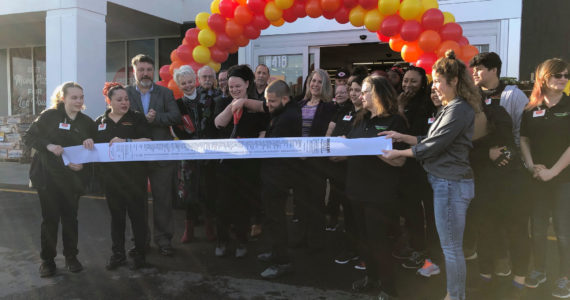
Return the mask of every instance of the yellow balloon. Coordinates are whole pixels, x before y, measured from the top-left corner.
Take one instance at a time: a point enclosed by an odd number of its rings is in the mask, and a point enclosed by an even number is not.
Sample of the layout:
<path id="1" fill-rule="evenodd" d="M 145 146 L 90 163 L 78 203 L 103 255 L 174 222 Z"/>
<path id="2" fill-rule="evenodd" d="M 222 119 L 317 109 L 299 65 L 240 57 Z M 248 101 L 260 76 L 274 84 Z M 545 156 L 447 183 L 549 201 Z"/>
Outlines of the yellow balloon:
<path id="1" fill-rule="evenodd" d="M 219 63 L 217 63 L 213 61 L 209 61 L 206 65 L 210 66 L 211 68 L 215 70 L 215 72 L 218 72 L 221 68 L 221 64 Z"/>
<path id="2" fill-rule="evenodd" d="M 208 19 L 210 16 L 210 14 L 205 12 L 200 12 L 202 13 L 197 14 L 195 19 L 196 25 L 199 29 L 204 29 L 209 28 L 208 25 Z"/>
<path id="3" fill-rule="evenodd" d="M 377 9 L 372 9 L 366 13 L 364 20 L 364 24 L 367 29 L 372 32 L 377 32 L 380 28 L 383 17 Z"/>
<path id="4" fill-rule="evenodd" d="M 283 10 L 287 9 L 293 6 L 294 2 L 294 0 L 275 0 L 275 3 L 277 7 Z"/>
<path id="5" fill-rule="evenodd" d="M 421 0 L 423 11 L 422 9 L 422 14 L 427 10 L 433 8 L 439 8 L 439 4 L 438 4 L 437 0 Z"/>
<path id="6" fill-rule="evenodd" d="M 404 0 L 401 4 L 399 12 L 400 16 L 405 20 L 412 20 L 417 18 L 422 12 L 422 3 L 418 0 Z"/>
<path id="7" fill-rule="evenodd" d="M 194 48 L 192 55 L 193 54 L 194 61 L 198 63 L 205 64 L 209 62 L 210 60 L 210 51 L 207 47 L 200 45 L 199 45 Z"/>
<path id="8" fill-rule="evenodd" d="M 217 13 L 219 14 L 220 12 L 219 8 L 220 0 L 216 0 L 212 1 L 212 2 L 210 6 L 210 9 L 212 13 L 212 14 Z"/>
<path id="9" fill-rule="evenodd" d="M 272 2 L 268 2 L 265 8 L 264 13 L 265 16 L 270 22 L 279 20 L 282 16 L 283 12 L 275 3 L 276 2 L 270 1 Z"/>
<path id="10" fill-rule="evenodd" d="M 454 15 L 449 12 L 443 12 L 444 18 L 444 24 L 455 22 L 455 18 Z"/>
<path id="11" fill-rule="evenodd" d="M 564 93 L 566 93 L 566 95 L 570 96 L 570 81 L 569 81 L 566 86 L 564 90 Z"/>
<path id="12" fill-rule="evenodd" d="M 270 22 L 273 26 L 278 27 L 282 26 L 285 22 L 286 21 L 282 18 L 278 19 L 280 20 Z"/>
<path id="13" fill-rule="evenodd" d="M 391 15 L 396 14 L 398 10 L 400 7 L 400 1 L 398 0 L 379 0 L 378 7 L 378 8 L 382 15 L 387 16 Z"/>
<path id="14" fill-rule="evenodd" d="M 212 47 L 216 42 L 216 35 L 214 31 L 208 28 L 200 31 L 198 35 L 198 40 L 200 44 L 206 47 Z"/>
<path id="15" fill-rule="evenodd" d="M 357 7 L 352 8 L 349 14 L 349 20 L 352 25 L 356 27 L 360 27 L 364 25 L 364 19 L 367 12 L 366 10 L 359 5 L 355 6 Z"/>

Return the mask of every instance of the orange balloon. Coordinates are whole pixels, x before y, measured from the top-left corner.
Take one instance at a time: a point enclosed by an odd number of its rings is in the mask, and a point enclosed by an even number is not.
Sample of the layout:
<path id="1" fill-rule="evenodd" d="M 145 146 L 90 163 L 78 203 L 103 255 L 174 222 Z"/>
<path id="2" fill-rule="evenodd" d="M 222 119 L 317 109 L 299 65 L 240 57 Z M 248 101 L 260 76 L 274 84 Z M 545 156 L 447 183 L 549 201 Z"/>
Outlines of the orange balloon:
<path id="1" fill-rule="evenodd" d="M 244 47 L 249 43 L 249 39 L 244 36 L 245 35 L 240 35 L 240 36 L 234 39 L 233 40 L 236 45 L 240 47 Z"/>
<path id="2" fill-rule="evenodd" d="M 305 9 L 305 10 L 308 16 L 312 18 L 317 18 L 321 16 L 322 14 L 322 10 L 321 5 L 319 0 L 309 0 L 306 2 Z"/>
<path id="3" fill-rule="evenodd" d="M 425 52 L 432 52 L 438 49 L 439 46 L 441 42 L 441 40 L 440 36 L 436 31 L 432 30 L 426 30 L 420 34 L 420 36 L 418 39 L 418 44 L 421 49 Z"/>
<path id="4" fill-rule="evenodd" d="M 321 7 L 324 12 L 333 12 L 337 11 L 340 7 L 342 3 L 340 0 L 320 0 Z"/>
<path id="5" fill-rule="evenodd" d="M 226 23 L 225 30 L 227 36 L 231 38 L 231 39 L 239 37 L 243 32 L 243 26 L 238 23 L 233 19 L 229 19 Z"/>
<path id="6" fill-rule="evenodd" d="M 176 49 L 175 49 L 171 52 L 170 56 L 171 62 L 172 62 L 180 60 L 180 58 L 178 56 Z"/>
<path id="7" fill-rule="evenodd" d="M 235 9 L 234 14 L 234 20 L 239 24 L 243 25 L 247 24 L 251 22 L 253 18 L 253 14 L 247 6 L 242 6 L 240 5 Z"/>
<path id="8" fill-rule="evenodd" d="M 461 48 L 457 42 L 452 40 L 447 40 L 443 42 L 442 42 L 439 47 L 436 53 L 438 57 L 444 57 L 447 50 L 452 50 L 455 52 L 455 56 L 459 58 L 461 57 Z"/>
<path id="9" fill-rule="evenodd" d="M 479 53 L 478 49 L 474 46 L 470 45 L 466 45 L 461 48 L 461 57 L 460 57 L 464 62 L 469 63 L 469 62 L 473 57 Z"/>
<path id="10" fill-rule="evenodd" d="M 401 51 L 405 43 L 405 41 L 399 36 L 401 35 L 395 35 L 390 38 L 389 43 L 390 48 L 394 51 L 399 52 Z"/>
<path id="11" fill-rule="evenodd" d="M 272 25 L 276 27 L 278 27 L 282 26 L 285 22 L 286 21 L 283 18 L 279 19 L 280 20 L 270 22 L 271 24 Z"/>
<path id="12" fill-rule="evenodd" d="M 170 73 L 173 74 L 175 70 L 181 67 L 181 66 L 185 64 L 182 61 L 178 60 L 171 62 L 169 69 Z"/>
<path id="13" fill-rule="evenodd" d="M 423 53 L 423 52 L 419 47 L 417 42 L 408 42 L 402 47 L 401 54 L 402 58 L 407 62 L 414 62 L 418 60 Z"/>
<path id="14" fill-rule="evenodd" d="M 175 81 L 172 78 L 168 83 L 167 87 L 172 90 L 172 91 L 176 93 L 176 92 L 180 92 L 179 88 Z"/>

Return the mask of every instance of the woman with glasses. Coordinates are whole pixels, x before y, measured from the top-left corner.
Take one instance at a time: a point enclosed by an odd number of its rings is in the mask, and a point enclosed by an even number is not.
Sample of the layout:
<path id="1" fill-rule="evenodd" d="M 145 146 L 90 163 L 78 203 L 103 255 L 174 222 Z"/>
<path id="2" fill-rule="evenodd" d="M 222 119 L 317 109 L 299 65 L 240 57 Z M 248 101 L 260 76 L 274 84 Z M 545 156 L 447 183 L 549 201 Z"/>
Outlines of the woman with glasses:
<path id="1" fill-rule="evenodd" d="M 547 241 L 546 236 L 549 223 L 549 216 L 553 216 L 560 262 L 560 274 L 552 293 L 555 298 L 570 298 L 570 284 L 569 280 L 570 272 L 570 169 L 568 165 L 570 161 L 570 97 L 563 93 L 568 81 L 569 76 L 568 63 L 558 58 L 552 58 L 539 65 L 536 71 L 536 79 L 529 103 L 524 112 L 521 125 L 521 150 L 526 167 L 535 179 L 530 189 L 534 201 L 532 213 L 532 239 L 534 254 L 534 269 L 526 279 L 525 285 L 530 288 L 536 288 L 547 280 L 545 269 L 546 251 Z"/>

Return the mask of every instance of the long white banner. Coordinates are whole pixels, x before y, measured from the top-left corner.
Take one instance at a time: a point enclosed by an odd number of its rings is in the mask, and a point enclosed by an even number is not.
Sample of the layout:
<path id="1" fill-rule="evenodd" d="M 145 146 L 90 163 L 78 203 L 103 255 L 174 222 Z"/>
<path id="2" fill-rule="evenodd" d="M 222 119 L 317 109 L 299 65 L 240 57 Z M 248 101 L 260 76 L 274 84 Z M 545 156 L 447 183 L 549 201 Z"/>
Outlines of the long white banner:
<path id="1" fill-rule="evenodd" d="M 92 151 L 80 146 L 65 147 L 62 155 L 66 165 L 71 162 L 77 164 L 95 162 L 157 161 L 164 160 L 187 160 L 220 159 L 276 158 L 295 157 L 357 156 L 362 155 L 381 155 L 383 150 L 392 150 L 392 140 L 384 137 L 349 139 L 337 137 L 302 137 L 297 138 L 268 138 L 234 139 L 188 140 L 115 143 L 110 146 L 106 143 L 97 143 Z"/>

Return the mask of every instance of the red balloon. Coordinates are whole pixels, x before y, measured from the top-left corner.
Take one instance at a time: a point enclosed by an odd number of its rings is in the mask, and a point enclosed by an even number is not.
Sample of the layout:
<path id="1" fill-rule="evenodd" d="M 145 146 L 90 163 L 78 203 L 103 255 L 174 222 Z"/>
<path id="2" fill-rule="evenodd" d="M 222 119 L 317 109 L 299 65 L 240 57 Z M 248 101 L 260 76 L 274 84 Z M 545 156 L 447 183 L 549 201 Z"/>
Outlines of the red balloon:
<path id="1" fill-rule="evenodd" d="M 241 35 L 234 39 L 233 40 L 237 47 L 246 47 L 250 40 L 243 35 Z"/>
<path id="2" fill-rule="evenodd" d="M 208 19 L 208 25 L 211 29 L 217 33 L 223 33 L 225 30 L 226 19 L 221 15 L 216 13 L 211 15 Z"/>
<path id="3" fill-rule="evenodd" d="M 372 0 L 358 0 L 358 4 L 364 8 L 365 10 L 369 10 L 377 7 L 379 2 L 380 1 Z"/>
<path id="4" fill-rule="evenodd" d="M 436 31 L 432 30 L 427 30 L 423 32 L 422 32 L 418 40 L 418 44 L 421 49 L 426 52 L 432 52 L 438 49 L 440 42 L 441 44 L 441 39 L 439 34 Z"/>
<path id="5" fill-rule="evenodd" d="M 436 8 L 432 8 L 425 11 L 422 17 L 421 22 L 422 27 L 427 30 L 438 30 L 443 26 L 444 22 L 444 16 L 442 12 L 438 9 Z"/>
<path id="6" fill-rule="evenodd" d="M 460 25 L 454 22 L 453 22 L 445 24 L 440 30 L 440 35 L 443 41 L 444 40 L 448 40 L 459 41 L 459 40 L 462 36 L 463 31 Z"/>
<path id="7" fill-rule="evenodd" d="M 307 14 L 305 10 L 305 2 L 295 1 L 294 5 L 290 8 L 295 12 L 295 15 L 299 18 L 303 18 L 307 16 Z"/>
<path id="8" fill-rule="evenodd" d="M 250 24 L 246 25 L 245 25 L 243 29 L 243 35 L 247 38 L 251 40 L 257 39 L 260 35 L 261 33 L 260 29 L 256 28 L 254 25 Z"/>
<path id="9" fill-rule="evenodd" d="M 436 53 L 438 57 L 444 57 L 447 50 L 453 50 L 455 53 L 456 57 L 461 57 L 461 49 L 459 45 L 456 41 L 451 40 L 447 40 L 443 42 L 442 42 L 439 47 Z"/>
<path id="10" fill-rule="evenodd" d="M 189 65 L 195 72 L 197 74 L 199 69 L 203 67 L 203 65 L 199 63 L 192 61 L 194 62 L 190 62 Z M 198 82 L 197 80 L 197 87 L 199 83 Z"/>
<path id="11" fill-rule="evenodd" d="M 227 52 L 216 47 L 211 47 L 213 48 L 210 48 L 211 59 L 216 62 L 221 63 L 222 63 L 227 60 L 228 56 L 228 54 Z"/>
<path id="12" fill-rule="evenodd" d="M 171 63 L 169 67 L 169 71 L 172 75 L 176 69 L 180 68 L 180 66 L 184 65 L 184 63 L 180 61 L 175 61 Z"/>
<path id="13" fill-rule="evenodd" d="M 462 47 L 469 45 L 469 41 L 466 37 L 462 36 L 458 41 L 458 44 Z"/>
<path id="14" fill-rule="evenodd" d="M 170 73 L 170 65 L 164 65 L 159 69 L 159 73 L 160 77 L 163 81 L 169 81 L 172 77 L 172 75 Z"/>
<path id="15" fill-rule="evenodd" d="M 428 52 L 430 53 L 425 53 L 421 55 L 415 64 L 417 68 L 418 67 L 422 68 L 427 72 L 425 73 L 429 74 L 432 72 L 432 68 L 433 64 L 437 61 L 437 55 L 432 52 Z"/>
<path id="16" fill-rule="evenodd" d="M 247 6 L 243 6 L 239 5 L 235 10 L 234 13 L 234 20 L 239 24 L 244 25 L 249 23 L 252 21 L 253 15 L 252 13 Z"/>
<path id="17" fill-rule="evenodd" d="M 323 11 L 322 14 L 325 19 L 331 20 L 335 18 L 336 12 L 336 11 L 331 12 L 327 12 Z"/>
<path id="18" fill-rule="evenodd" d="M 180 60 L 185 61 L 189 61 L 193 60 L 193 58 L 192 54 L 193 48 L 187 45 L 181 44 L 177 49 L 177 53 Z"/>
<path id="19" fill-rule="evenodd" d="M 170 56 L 171 62 L 178 61 L 181 59 L 179 58 L 177 53 L 177 49 L 175 49 L 171 52 Z"/>
<path id="20" fill-rule="evenodd" d="M 343 6 L 336 12 L 335 17 L 336 21 L 341 24 L 345 24 L 349 22 L 349 17 L 350 9 L 347 8 Z"/>
<path id="21" fill-rule="evenodd" d="M 391 38 L 384 35 L 379 31 L 378 30 L 377 35 L 378 39 L 382 42 L 389 42 L 390 39 Z"/>
<path id="22" fill-rule="evenodd" d="M 343 4 L 344 6 L 345 7 L 350 10 L 352 8 L 359 4 L 357 3 L 360 1 L 356 0 L 344 0 Z"/>
<path id="23" fill-rule="evenodd" d="M 183 41 L 183 44 L 190 46 L 192 48 L 193 48 L 199 44 L 198 37 L 198 35 L 200 31 L 198 28 L 192 28 L 188 30 L 187 30 L 185 34 L 185 37 Z"/>
<path id="24" fill-rule="evenodd" d="M 159 81 L 158 81 L 154 83 L 160 86 L 167 87 L 167 82 L 165 81 L 161 81 L 163 80 Z"/>
<path id="25" fill-rule="evenodd" d="M 247 5 L 250 10 L 256 14 L 264 14 L 264 10 L 267 3 L 266 1 L 260 0 L 247 0 Z"/>
<path id="26" fill-rule="evenodd" d="M 234 45 L 227 51 L 232 54 L 237 52 L 239 50 L 239 46 L 235 45 Z"/>
<path id="27" fill-rule="evenodd" d="M 253 19 L 251 24 L 255 26 L 257 28 L 261 30 L 267 29 L 271 24 L 269 20 L 262 14 L 260 15 L 254 15 Z"/>
<path id="28" fill-rule="evenodd" d="M 394 36 L 400 33 L 400 30 L 402 26 L 403 22 L 403 19 L 398 15 L 397 14 L 386 17 L 382 23 L 381 26 L 380 30 L 383 35 L 390 37 Z"/>
<path id="29" fill-rule="evenodd" d="M 408 42 L 415 41 L 419 37 L 422 31 L 422 28 L 419 22 L 415 20 L 409 20 L 404 22 L 402 26 L 400 31 L 400 35 L 404 41 L 410 41 Z"/>
<path id="30" fill-rule="evenodd" d="M 320 5 L 320 1 L 318 0 L 308 0 L 305 5 L 305 10 L 308 16 L 312 18 L 317 18 L 321 16 L 322 14 L 322 9 Z"/>
<path id="31" fill-rule="evenodd" d="M 219 6 L 220 14 L 226 18 L 233 18 L 234 16 L 234 12 L 237 7 L 239 4 L 231 0 L 221 0 Z"/>
<path id="32" fill-rule="evenodd" d="M 341 6 L 341 1 L 339 0 L 320 0 L 323 13 L 328 12 L 336 12 Z"/>
<path id="33" fill-rule="evenodd" d="M 290 8 L 285 10 L 284 9 L 282 17 L 286 22 L 291 23 L 292 23 L 298 19 L 293 7 Z"/>
<path id="34" fill-rule="evenodd" d="M 227 50 L 234 45 L 233 42 L 226 34 L 222 33 L 220 34 L 218 34 L 216 38 L 217 38 L 215 46 L 216 47 L 223 50 Z"/>
<path id="35" fill-rule="evenodd" d="M 243 26 L 238 23 L 233 19 L 229 19 L 226 23 L 225 31 L 228 37 L 232 39 L 239 37 L 243 32 Z"/>

